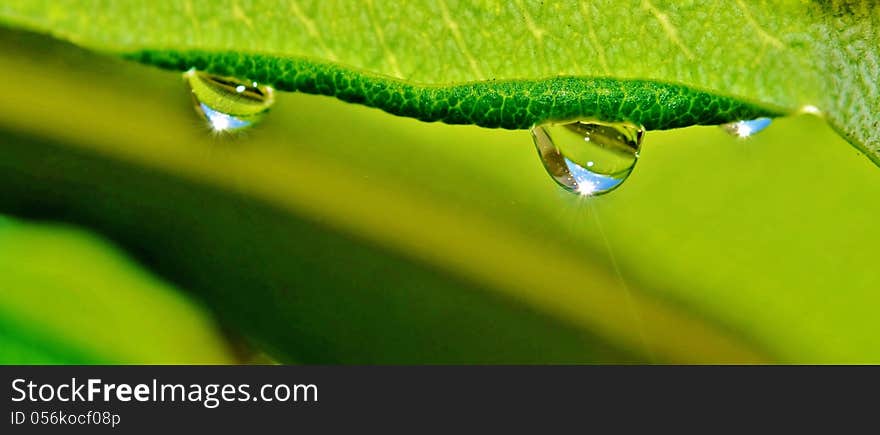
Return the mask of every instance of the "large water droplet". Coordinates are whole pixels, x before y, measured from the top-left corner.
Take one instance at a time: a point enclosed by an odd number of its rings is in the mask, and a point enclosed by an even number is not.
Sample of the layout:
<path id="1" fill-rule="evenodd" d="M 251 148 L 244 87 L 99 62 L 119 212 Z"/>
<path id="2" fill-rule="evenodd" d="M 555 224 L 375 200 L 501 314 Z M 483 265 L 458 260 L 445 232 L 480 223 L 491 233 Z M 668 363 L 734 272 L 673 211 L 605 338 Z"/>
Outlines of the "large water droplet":
<path id="1" fill-rule="evenodd" d="M 626 123 L 605 123 L 589 121 L 579 121 L 571 123 L 539 125 L 531 130 L 538 153 L 546 170 L 559 185 L 568 190 L 586 196 L 604 194 L 620 186 L 631 173 L 638 158 L 639 152 L 644 130 L 632 124 Z"/>
<path id="2" fill-rule="evenodd" d="M 185 79 L 191 91 L 196 111 L 205 117 L 213 131 L 231 131 L 240 130 L 251 126 L 258 122 L 274 103 L 273 91 L 271 87 L 259 85 L 255 82 L 217 76 L 201 72 L 192 69 L 183 74 Z"/>
<path id="3" fill-rule="evenodd" d="M 769 126 L 772 121 L 770 118 L 763 117 L 750 120 L 743 120 L 725 124 L 724 123 L 721 127 L 730 134 L 738 137 L 745 138 L 749 137 L 763 130 Z"/>

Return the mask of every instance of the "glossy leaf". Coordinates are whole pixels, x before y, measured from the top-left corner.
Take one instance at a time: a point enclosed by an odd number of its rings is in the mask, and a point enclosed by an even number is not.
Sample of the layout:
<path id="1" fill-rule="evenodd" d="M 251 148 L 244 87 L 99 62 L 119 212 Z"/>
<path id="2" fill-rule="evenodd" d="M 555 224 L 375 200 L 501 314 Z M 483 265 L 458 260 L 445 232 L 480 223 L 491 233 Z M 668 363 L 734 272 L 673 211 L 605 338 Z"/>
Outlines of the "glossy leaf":
<path id="1" fill-rule="evenodd" d="M 875 162 L 880 161 L 878 122 L 880 62 L 878 55 L 880 12 L 870 1 L 830 2 L 661 1 L 657 0 L 535 2 L 487 0 L 480 2 L 452 1 L 282 1 L 278 0 L 182 2 L 163 0 L 134 4 L 95 0 L 10 0 L 0 7 L 0 19 L 11 25 L 47 32 L 86 46 L 170 68 L 198 68 L 271 84 L 281 89 L 325 94 L 426 120 L 476 124 L 490 127 L 525 128 L 544 121 L 594 117 L 608 121 L 632 121 L 653 130 L 697 124 L 713 124 L 805 110 L 821 110 L 840 133 Z"/>

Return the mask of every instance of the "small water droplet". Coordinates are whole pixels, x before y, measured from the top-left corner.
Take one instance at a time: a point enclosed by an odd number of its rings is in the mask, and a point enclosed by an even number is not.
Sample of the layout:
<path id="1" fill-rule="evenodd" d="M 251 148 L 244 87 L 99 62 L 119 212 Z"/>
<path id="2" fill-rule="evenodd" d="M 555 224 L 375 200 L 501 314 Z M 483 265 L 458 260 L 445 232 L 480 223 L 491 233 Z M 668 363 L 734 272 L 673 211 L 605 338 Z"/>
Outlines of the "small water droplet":
<path id="1" fill-rule="evenodd" d="M 579 121 L 565 124 L 548 124 L 533 127 L 531 131 L 538 153 L 547 172 L 562 187 L 572 192 L 587 196 L 604 194 L 619 187 L 632 171 L 638 158 L 644 130 L 632 124 L 626 123 L 606 123 L 590 121 Z"/>
<path id="2" fill-rule="evenodd" d="M 750 120 L 744 120 L 723 124 L 721 127 L 730 134 L 738 137 L 745 138 L 749 137 L 763 130 L 769 126 L 772 121 L 770 118 L 763 117 Z"/>
<path id="3" fill-rule="evenodd" d="M 266 86 L 260 86 L 255 82 L 242 81 L 234 78 L 216 76 L 191 69 L 183 75 L 191 91 L 196 111 L 205 117 L 213 131 L 233 131 L 243 129 L 251 126 L 258 122 L 274 103 L 273 88 Z"/>
<path id="4" fill-rule="evenodd" d="M 799 111 L 800 113 L 816 115 L 817 116 L 822 116 L 822 112 L 817 106 L 813 105 L 806 105 L 802 107 L 801 107 Z"/>

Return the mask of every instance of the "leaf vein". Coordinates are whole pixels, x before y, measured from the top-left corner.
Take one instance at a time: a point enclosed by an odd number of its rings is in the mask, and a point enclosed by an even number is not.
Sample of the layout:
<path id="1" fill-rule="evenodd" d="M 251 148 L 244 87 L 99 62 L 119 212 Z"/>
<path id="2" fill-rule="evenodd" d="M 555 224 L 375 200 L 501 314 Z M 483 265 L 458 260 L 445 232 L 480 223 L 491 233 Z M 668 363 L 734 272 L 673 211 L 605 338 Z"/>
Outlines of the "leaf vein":
<path id="1" fill-rule="evenodd" d="M 367 10 L 367 15 L 375 33 L 379 44 L 383 50 L 386 58 L 392 70 L 393 75 L 398 78 L 403 78 L 404 76 L 400 68 L 399 64 L 395 55 L 388 45 L 385 38 L 384 32 L 377 22 L 374 16 L 375 13 L 373 0 L 366 0 Z"/>
<path id="2" fill-rule="evenodd" d="M 689 48 L 684 43 L 678 35 L 677 29 L 675 27 L 670 21 L 667 15 L 661 11 L 650 2 L 650 0 L 643 0 L 642 7 L 650 12 L 658 21 L 670 40 L 677 46 L 678 46 L 685 55 L 688 60 L 693 60 L 695 56 Z"/>
<path id="3" fill-rule="evenodd" d="M 449 29 L 461 53 L 468 62 L 471 69 L 478 78 L 482 80 L 486 78 L 482 72 L 475 58 L 471 53 L 466 44 L 458 26 L 457 22 L 452 19 L 449 12 L 448 6 L 445 0 L 440 0 L 438 3 L 444 23 Z"/>
<path id="4" fill-rule="evenodd" d="M 325 41 L 313 20 L 309 19 L 302 11 L 299 6 L 298 0 L 291 0 L 290 5 L 290 11 L 303 25 L 306 31 L 318 44 L 331 61 L 337 61 L 338 57 L 331 48 L 327 45 Z"/>
<path id="5" fill-rule="evenodd" d="M 744 17 L 751 27 L 755 29 L 755 30 L 764 42 L 768 43 L 776 48 L 785 48 L 785 45 L 778 39 L 769 34 L 754 18 L 749 11 L 747 5 L 741 0 L 736 0 L 737 5 L 742 12 Z"/>

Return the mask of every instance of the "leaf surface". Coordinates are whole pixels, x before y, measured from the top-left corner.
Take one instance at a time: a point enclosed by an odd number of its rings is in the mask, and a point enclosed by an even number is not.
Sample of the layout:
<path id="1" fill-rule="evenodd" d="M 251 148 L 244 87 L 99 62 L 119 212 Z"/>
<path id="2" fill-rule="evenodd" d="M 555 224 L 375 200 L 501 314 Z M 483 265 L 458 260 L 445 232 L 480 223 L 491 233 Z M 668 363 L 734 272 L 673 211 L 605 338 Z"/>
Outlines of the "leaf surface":
<path id="1" fill-rule="evenodd" d="M 627 0 L 529 2 L 519 1 L 311 1 L 232 1 L 181 2 L 166 0 L 134 4 L 92 0 L 35 1 L 11 0 L 0 6 L 0 19 L 11 25 L 47 32 L 84 46 L 175 69 L 197 68 L 271 84 L 281 89 L 326 94 L 424 120 L 474 124 L 491 127 L 524 128 L 543 121 L 582 118 L 635 121 L 653 130 L 719 122 L 819 109 L 835 129 L 875 162 L 880 161 L 878 130 L 880 60 L 878 56 L 880 12 L 870 1 L 786 1 L 780 2 Z"/>

